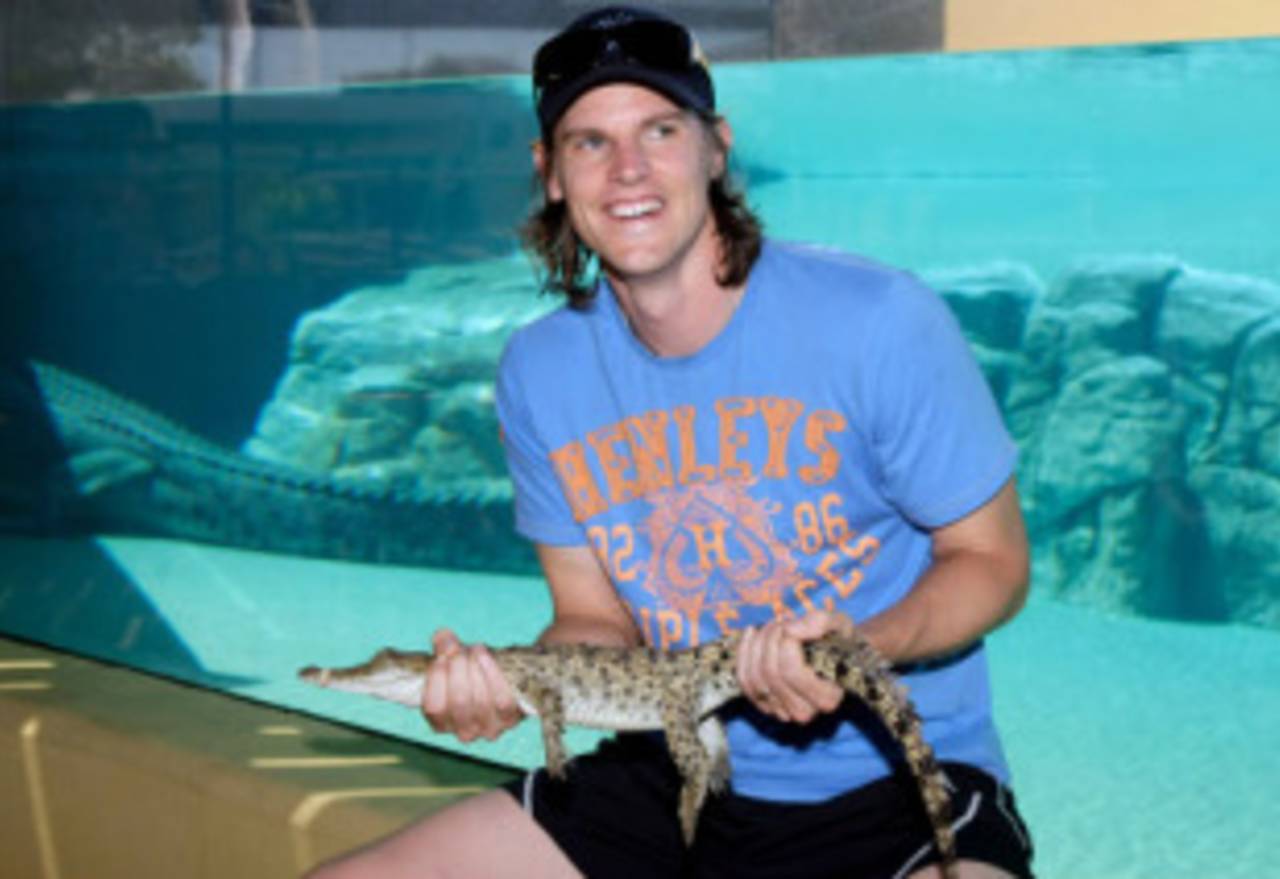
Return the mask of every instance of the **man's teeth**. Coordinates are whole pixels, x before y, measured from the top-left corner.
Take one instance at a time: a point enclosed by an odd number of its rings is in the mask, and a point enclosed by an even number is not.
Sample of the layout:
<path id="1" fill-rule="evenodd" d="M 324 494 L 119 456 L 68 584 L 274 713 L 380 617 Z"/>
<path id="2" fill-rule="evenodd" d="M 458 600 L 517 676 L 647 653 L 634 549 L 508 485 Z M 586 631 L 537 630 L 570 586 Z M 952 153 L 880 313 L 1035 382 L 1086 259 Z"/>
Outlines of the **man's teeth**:
<path id="1" fill-rule="evenodd" d="M 616 217 L 623 218 L 633 218 L 641 216 L 657 211 L 660 207 L 660 203 L 657 199 L 647 201 L 622 205 L 617 205 L 611 208 L 611 214 Z"/>

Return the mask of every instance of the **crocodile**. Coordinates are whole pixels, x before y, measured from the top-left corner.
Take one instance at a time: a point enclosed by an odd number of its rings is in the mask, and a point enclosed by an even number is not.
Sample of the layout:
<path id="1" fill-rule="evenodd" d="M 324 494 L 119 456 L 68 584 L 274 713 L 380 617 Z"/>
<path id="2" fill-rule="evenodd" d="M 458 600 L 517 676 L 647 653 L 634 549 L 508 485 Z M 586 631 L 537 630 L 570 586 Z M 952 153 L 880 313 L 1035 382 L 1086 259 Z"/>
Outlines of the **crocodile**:
<path id="1" fill-rule="evenodd" d="M 685 651 L 556 644 L 493 649 L 492 654 L 523 712 L 540 719 L 548 773 L 562 778 L 568 760 L 562 737 L 565 723 L 616 731 L 662 730 L 683 780 L 678 814 L 686 843 L 691 843 L 706 795 L 723 790 L 730 775 L 727 741 L 716 710 L 743 694 L 736 674 L 735 655 L 743 634 L 737 630 L 716 641 Z M 920 793 L 927 821 L 947 876 L 953 877 L 956 856 L 947 783 L 925 738 L 919 715 L 885 659 L 857 633 L 849 637 L 831 635 L 803 645 L 806 663 L 822 678 L 836 683 L 872 709 L 897 744 Z M 299 671 L 300 679 L 319 686 L 367 695 L 418 708 L 434 659 L 430 653 L 401 651 L 387 647 L 362 664 L 343 668 L 309 666 Z"/>
<path id="2" fill-rule="evenodd" d="M 37 490 L 0 487 L 0 502 L 20 496 L 27 510 L 5 514 L 6 528 L 47 534 L 127 534 L 161 536 L 270 552 L 400 565 L 439 566 L 527 574 L 538 570 L 530 548 L 513 533 L 510 483 L 498 480 L 444 486 L 432 491 L 384 490 L 319 472 L 256 459 L 209 441 L 172 420 L 82 377 L 46 363 L 30 362 L 35 387 L 19 389 L 7 382 L 0 410 L 11 430 L 14 422 L 50 421 L 61 449 L 52 472 L 19 474 L 23 480 L 38 480 Z"/>

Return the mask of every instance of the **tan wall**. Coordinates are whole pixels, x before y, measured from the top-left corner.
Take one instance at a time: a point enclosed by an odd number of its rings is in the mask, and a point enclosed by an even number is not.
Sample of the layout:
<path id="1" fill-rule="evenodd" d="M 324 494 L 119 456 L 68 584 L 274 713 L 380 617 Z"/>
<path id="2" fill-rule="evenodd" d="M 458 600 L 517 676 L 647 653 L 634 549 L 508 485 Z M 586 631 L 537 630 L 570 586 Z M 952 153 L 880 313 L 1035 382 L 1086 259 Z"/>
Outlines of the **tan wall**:
<path id="1" fill-rule="evenodd" d="M 1276 0 L 948 0 L 945 9 L 945 49 L 952 51 L 973 51 L 1007 48 L 1231 38 L 1280 35 L 1280 2 Z"/>
<path id="2" fill-rule="evenodd" d="M 20 879 L 292 879 L 317 861 L 395 830 L 409 820 L 512 777 L 511 773 L 343 727 L 0 638 L 0 878 Z"/>

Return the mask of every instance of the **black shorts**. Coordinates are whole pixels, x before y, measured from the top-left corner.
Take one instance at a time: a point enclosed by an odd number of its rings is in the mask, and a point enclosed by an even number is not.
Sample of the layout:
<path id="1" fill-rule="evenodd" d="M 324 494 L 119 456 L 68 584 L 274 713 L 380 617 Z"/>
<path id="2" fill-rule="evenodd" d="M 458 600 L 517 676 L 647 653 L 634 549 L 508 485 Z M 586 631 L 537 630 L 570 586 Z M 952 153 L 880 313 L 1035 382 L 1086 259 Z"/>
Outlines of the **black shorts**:
<path id="1" fill-rule="evenodd" d="M 678 825 L 676 801 L 681 780 L 661 740 L 645 735 L 622 735 L 570 763 L 566 779 L 557 782 L 540 769 L 506 786 L 588 879 L 670 879 L 675 876 L 702 879 L 886 879 L 903 876 L 939 860 L 915 783 L 906 775 L 891 776 L 822 803 L 811 804 L 775 803 L 730 794 L 710 795 L 701 814 L 694 846 L 685 847 Z M 1018 877 L 1031 877 L 1032 841 L 1014 805 L 1013 794 L 986 773 L 960 763 L 942 764 L 952 790 L 953 818 L 959 857 L 995 865 Z"/>

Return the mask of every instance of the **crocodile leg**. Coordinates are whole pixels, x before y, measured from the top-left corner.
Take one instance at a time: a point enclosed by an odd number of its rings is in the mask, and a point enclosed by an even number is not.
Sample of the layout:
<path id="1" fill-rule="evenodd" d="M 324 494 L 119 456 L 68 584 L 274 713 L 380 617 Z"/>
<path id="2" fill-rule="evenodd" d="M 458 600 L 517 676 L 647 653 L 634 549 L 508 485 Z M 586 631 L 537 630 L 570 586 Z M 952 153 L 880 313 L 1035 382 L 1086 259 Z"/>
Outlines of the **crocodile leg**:
<path id="1" fill-rule="evenodd" d="M 698 714 L 695 700 L 687 697 L 681 698 L 677 693 L 667 693 L 662 705 L 663 725 L 671 755 L 684 780 L 680 793 L 679 816 L 685 844 L 692 844 L 700 811 L 705 799 L 712 774 L 712 760 L 698 734 Z"/>
<path id="2" fill-rule="evenodd" d="M 536 710 L 540 721 L 546 759 L 546 768 L 551 777 L 560 778 L 564 776 L 567 763 L 567 753 L 563 742 L 564 718 L 563 700 L 559 691 L 553 688 L 539 685 L 533 685 L 523 689 L 525 694 Z"/>

